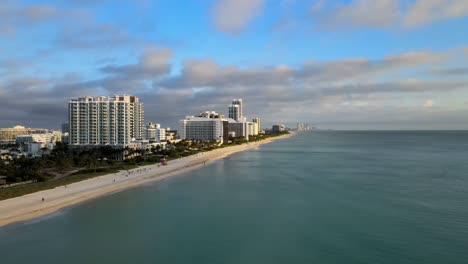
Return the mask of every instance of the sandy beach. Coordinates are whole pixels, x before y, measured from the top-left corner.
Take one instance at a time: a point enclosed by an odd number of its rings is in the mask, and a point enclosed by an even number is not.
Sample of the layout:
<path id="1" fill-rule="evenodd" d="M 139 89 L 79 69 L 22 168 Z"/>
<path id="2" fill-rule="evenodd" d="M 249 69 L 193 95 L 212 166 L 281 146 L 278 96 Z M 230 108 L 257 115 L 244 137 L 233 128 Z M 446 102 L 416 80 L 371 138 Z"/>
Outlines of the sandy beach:
<path id="1" fill-rule="evenodd" d="M 110 174 L 59 187 L 1 201 L 0 202 L 0 226 L 6 225 L 17 222 L 29 220 L 52 213 L 62 208 L 88 200 L 120 191 L 150 182 L 165 179 L 203 166 L 207 163 L 223 158 L 234 153 L 254 148 L 267 143 L 292 136 L 294 134 L 290 134 L 259 141 L 215 150 L 194 155 L 176 160 L 171 160 L 167 166 L 152 165 L 139 167 L 133 170 Z"/>

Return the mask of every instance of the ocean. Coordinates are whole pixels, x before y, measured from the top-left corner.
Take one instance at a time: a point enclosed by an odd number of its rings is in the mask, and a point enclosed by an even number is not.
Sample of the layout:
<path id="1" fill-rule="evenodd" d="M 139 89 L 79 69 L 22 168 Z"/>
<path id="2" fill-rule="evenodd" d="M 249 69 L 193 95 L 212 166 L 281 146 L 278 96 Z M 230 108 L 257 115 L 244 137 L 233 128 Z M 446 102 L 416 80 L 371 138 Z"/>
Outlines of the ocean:
<path id="1" fill-rule="evenodd" d="M 400 132 L 370 132 L 318 131 L 305 133 L 230 156 L 188 173 L 79 204 L 42 218 L 0 228 L 0 263 L 245 263 L 386 263 L 390 264 L 401 263 L 468 263 L 468 132 L 436 132 L 422 131 Z"/>

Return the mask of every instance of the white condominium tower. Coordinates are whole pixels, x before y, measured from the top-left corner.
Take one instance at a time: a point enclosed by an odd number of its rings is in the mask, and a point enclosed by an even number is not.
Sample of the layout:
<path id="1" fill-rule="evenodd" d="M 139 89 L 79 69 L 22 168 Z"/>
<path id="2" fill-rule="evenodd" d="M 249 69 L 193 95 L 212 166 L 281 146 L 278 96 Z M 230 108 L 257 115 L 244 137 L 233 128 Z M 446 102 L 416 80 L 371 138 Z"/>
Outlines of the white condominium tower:
<path id="1" fill-rule="evenodd" d="M 136 96 L 116 95 L 114 96 L 84 97 L 69 100 L 69 125 L 70 133 L 69 143 L 72 145 L 106 145 L 125 146 L 131 143 L 135 139 L 142 139 L 144 131 L 143 125 L 144 113 L 143 105 Z"/>
<path id="2" fill-rule="evenodd" d="M 231 102 L 233 103 L 228 107 L 229 113 L 229 118 L 239 121 L 242 116 L 243 118 L 243 104 L 242 99 L 235 99 Z"/>

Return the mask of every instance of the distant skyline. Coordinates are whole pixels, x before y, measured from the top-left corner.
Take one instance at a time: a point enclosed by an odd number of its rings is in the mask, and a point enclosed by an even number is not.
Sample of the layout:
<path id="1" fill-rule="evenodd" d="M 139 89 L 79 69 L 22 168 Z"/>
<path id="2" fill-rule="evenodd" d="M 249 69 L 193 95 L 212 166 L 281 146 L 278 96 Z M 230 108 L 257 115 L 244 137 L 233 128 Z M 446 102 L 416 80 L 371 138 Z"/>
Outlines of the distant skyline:
<path id="1" fill-rule="evenodd" d="M 68 99 L 84 96 L 127 94 L 138 96 L 145 105 L 145 120 L 160 123 L 164 126 L 176 127 L 183 117 L 207 110 L 227 114 L 227 107 L 234 98 L 243 98 L 245 115 L 250 118 L 260 116 L 265 127 L 277 122 L 293 126 L 298 122 L 309 123 L 321 128 L 338 129 L 468 129 L 468 8 L 468 1 L 464 0 L 247 0 L 205 0 L 183 1 L 156 0 L 1 0 L 0 5 L 0 127 L 23 125 L 31 127 L 59 128 L 67 119 Z"/>

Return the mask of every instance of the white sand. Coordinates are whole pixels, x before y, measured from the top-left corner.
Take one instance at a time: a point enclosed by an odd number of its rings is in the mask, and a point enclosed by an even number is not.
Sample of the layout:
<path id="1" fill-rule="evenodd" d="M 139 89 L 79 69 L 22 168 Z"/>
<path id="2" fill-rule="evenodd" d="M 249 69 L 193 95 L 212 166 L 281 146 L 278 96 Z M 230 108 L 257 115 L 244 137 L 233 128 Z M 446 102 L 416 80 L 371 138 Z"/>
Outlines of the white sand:
<path id="1" fill-rule="evenodd" d="M 28 220 L 52 213 L 62 208 L 104 195 L 124 190 L 139 185 L 153 181 L 161 180 L 202 166 L 208 162 L 223 158 L 234 153 L 258 147 L 259 145 L 271 142 L 277 139 L 286 138 L 293 134 L 286 135 L 251 143 L 219 149 L 194 155 L 176 160 L 169 161 L 167 166 L 149 165 L 130 170 L 130 174 L 126 171 L 102 176 L 67 185 L 14 198 L 0 201 L 0 227 L 15 222 Z M 43 197 L 46 201 L 41 201 Z"/>

